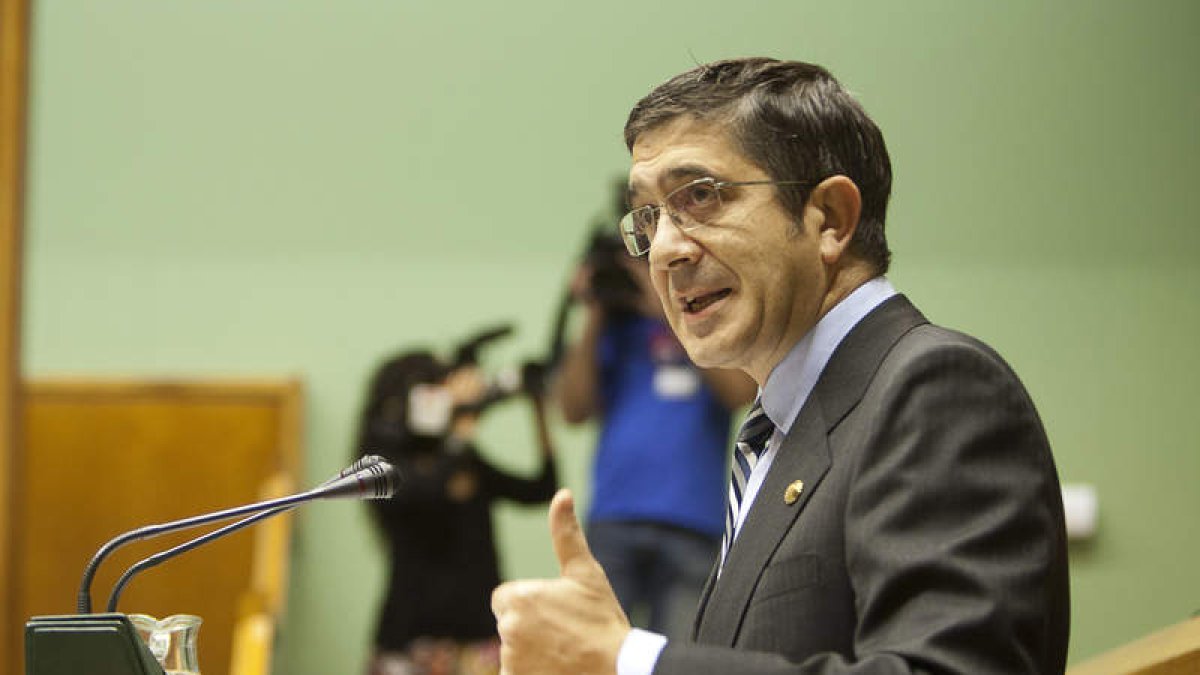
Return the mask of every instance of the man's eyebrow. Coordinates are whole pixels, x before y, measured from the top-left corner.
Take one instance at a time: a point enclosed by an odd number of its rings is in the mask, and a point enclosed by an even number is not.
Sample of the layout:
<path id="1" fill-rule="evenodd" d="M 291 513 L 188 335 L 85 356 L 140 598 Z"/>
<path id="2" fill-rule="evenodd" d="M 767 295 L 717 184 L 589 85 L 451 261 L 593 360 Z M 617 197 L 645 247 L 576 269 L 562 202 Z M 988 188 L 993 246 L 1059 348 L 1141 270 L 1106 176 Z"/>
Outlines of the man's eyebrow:
<path id="1" fill-rule="evenodd" d="M 719 178 L 709 167 L 697 164 L 686 164 L 668 169 L 663 178 L 671 183 L 675 183 L 685 180 L 693 180 L 706 177 Z M 636 181 L 627 185 L 626 194 L 626 204 L 630 206 L 643 190 L 641 183 Z"/>
<path id="2" fill-rule="evenodd" d="M 709 168 L 701 165 L 693 164 L 689 164 L 672 168 L 666 173 L 666 177 L 672 181 L 676 181 L 686 179 L 696 179 L 708 177 L 716 177 L 713 171 Z"/>

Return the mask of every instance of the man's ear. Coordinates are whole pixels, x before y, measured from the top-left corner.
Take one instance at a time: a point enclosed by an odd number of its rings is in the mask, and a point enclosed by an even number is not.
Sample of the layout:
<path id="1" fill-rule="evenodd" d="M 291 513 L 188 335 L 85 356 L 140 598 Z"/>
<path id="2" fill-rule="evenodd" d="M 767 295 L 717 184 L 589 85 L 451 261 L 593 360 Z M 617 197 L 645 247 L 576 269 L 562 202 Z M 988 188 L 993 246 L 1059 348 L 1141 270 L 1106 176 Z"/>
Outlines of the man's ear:
<path id="1" fill-rule="evenodd" d="M 820 253 L 824 263 L 830 265 L 839 261 L 846 251 L 857 228 L 861 212 L 861 195 L 855 183 L 846 176 L 837 175 L 825 179 L 812 190 L 808 202 L 809 206 L 820 210 L 822 216 L 818 232 Z"/>

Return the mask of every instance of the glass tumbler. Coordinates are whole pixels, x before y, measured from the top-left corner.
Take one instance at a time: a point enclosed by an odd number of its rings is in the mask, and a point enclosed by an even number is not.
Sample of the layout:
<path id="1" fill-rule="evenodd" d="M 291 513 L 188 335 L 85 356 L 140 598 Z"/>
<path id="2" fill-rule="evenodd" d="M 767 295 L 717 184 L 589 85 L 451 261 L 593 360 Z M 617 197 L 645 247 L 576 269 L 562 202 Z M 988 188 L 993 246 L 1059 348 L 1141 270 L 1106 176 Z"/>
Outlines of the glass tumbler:
<path id="1" fill-rule="evenodd" d="M 160 620 L 146 614 L 130 614 L 129 618 L 144 641 L 167 675 L 200 675 L 197 654 L 197 636 L 202 619 L 196 615 L 179 614 L 166 617 Z"/>

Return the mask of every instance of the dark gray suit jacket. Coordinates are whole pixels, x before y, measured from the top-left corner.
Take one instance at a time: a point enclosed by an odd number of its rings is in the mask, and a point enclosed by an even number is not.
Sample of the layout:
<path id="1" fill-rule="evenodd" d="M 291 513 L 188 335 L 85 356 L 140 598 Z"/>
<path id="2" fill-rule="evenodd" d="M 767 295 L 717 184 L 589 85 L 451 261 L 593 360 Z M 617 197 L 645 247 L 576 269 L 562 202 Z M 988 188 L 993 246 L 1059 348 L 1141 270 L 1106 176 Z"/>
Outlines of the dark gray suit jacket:
<path id="1" fill-rule="evenodd" d="M 655 674 L 822 673 L 1060 673 L 1064 670 L 1069 623 L 1066 543 L 1059 482 L 1042 423 L 1018 378 L 996 353 L 973 338 L 932 325 L 901 295 L 875 308 L 838 346 L 777 454 L 720 574 L 709 579 L 696 620 L 694 642 L 670 641 L 656 664 Z M 784 498 L 788 485 L 802 480 L 800 498 L 789 506 Z"/>

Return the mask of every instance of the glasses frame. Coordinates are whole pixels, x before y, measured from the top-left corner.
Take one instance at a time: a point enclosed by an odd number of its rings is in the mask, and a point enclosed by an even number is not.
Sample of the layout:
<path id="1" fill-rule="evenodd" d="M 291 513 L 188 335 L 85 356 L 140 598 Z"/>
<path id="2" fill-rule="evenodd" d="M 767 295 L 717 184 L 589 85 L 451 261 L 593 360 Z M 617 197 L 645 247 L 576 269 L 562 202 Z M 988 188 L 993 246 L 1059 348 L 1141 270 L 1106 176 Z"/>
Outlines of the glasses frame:
<path id="1" fill-rule="evenodd" d="M 646 236 L 645 227 L 640 230 L 636 224 L 638 213 L 653 213 L 650 222 L 658 223 L 664 210 L 668 214 L 673 224 L 682 232 L 689 232 L 708 224 L 694 219 L 686 219 L 669 206 L 673 197 L 683 191 L 698 185 L 709 185 L 716 194 L 719 206 L 723 206 L 722 190 L 734 187 L 765 185 L 810 185 L 810 181 L 778 180 L 729 181 L 720 181 L 712 177 L 703 177 L 688 182 L 677 187 L 667 194 L 662 202 L 645 205 L 629 211 L 619 221 L 618 226 L 621 238 L 631 256 L 637 257 L 648 254 L 653 237 Z M 638 244 L 639 237 L 647 240 L 644 247 Z"/>

